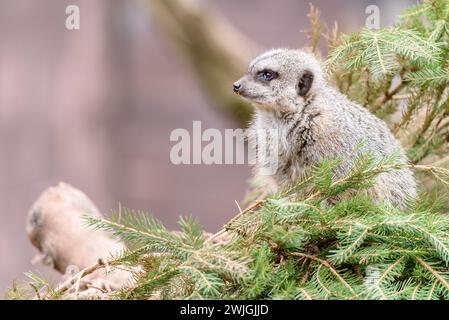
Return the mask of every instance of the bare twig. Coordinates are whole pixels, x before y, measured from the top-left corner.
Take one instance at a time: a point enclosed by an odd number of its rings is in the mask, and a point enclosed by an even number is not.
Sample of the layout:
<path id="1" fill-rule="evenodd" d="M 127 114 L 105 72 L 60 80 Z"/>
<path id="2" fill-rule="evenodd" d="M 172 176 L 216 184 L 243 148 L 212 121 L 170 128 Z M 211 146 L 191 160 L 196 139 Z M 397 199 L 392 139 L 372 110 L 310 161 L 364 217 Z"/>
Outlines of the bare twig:
<path id="1" fill-rule="evenodd" d="M 99 259 L 97 263 L 96 264 L 86 268 L 82 270 L 63 283 L 59 287 L 55 292 L 54 294 L 57 295 L 62 294 L 69 290 L 69 289 L 73 287 L 74 284 L 79 286 L 79 281 L 84 277 L 104 267 L 105 263 L 103 259 Z M 113 263 L 113 261 L 110 261 L 109 264 Z"/>
<path id="2" fill-rule="evenodd" d="M 258 199 L 260 200 L 257 200 L 252 204 L 248 207 L 232 218 L 221 230 L 214 234 L 205 241 L 205 244 L 212 241 L 218 237 L 222 235 L 227 231 L 227 227 L 229 226 L 240 217 L 245 214 L 254 210 L 259 207 L 259 206 L 265 202 L 266 201 L 262 199 Z"/>

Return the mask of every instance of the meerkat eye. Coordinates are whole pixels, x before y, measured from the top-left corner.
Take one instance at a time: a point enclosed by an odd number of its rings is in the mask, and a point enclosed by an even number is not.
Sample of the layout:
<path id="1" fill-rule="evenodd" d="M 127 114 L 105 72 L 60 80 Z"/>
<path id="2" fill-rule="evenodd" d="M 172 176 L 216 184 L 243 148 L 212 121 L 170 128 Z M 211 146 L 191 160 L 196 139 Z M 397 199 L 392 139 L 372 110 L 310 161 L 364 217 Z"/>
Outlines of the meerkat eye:
<path id="1" fill-rule="evenodd" d="M 273 78 L 273 73 L 272 73 L 269 71 L 265 71 L 263 74 L 264 79 L 268 81 L 272 80 Z"/>
<path id="2" fill-rule="evenodd" d="M 261 71 L 257 74 L 258 78 L 264 81 L 268 82 L 276 78 L 277 78 L 278 74 L 276 72 L 269 70 L 264 70 L 262 71 Z"/>

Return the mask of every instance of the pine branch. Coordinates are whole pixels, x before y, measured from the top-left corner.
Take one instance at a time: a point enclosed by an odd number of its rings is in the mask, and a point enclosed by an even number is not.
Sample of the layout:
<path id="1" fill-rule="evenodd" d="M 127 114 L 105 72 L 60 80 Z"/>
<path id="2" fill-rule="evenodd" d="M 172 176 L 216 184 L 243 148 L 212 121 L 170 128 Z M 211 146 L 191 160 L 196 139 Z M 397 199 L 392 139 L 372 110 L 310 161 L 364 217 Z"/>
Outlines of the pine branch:
<path id="1" fill-rule="evenodd" d="M 430 266 L 431 265 L 425 262 L 425 261 L 418 257 L 417 256 L 417 261 L 429 272 L 435 277 L 437 281 L 443 285 L 448 291 L 449 289 L 449 281 L 448 281 L 438 272 Z M 434 282 L 433 287 L 435 284 Z"/>

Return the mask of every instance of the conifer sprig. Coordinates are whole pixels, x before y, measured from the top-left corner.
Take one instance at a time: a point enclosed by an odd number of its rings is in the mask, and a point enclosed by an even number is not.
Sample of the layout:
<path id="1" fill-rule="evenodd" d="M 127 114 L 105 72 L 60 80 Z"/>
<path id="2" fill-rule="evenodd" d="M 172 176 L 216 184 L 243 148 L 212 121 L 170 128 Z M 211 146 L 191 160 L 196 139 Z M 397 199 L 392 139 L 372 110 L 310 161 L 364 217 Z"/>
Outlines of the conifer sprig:
<path id="1" fill-rule="evenodd" d="M 408 154 L 413 163 L 423 163 L 428 157 L 435 161 L 435 156 L 447 153 L 449 136 L 448 124 L 449 118 L 448 96 L 449 72 L 449 0 L 424 0 L 403 12 L 395 26 L 374 30 L 364 29 L 349 35 L 339 34 L 328 41 L 329 56 L 325 64 L 330 77 L 338 89 L 385 120 L 408 149 Z M 315 35 L 313 44 L 316 48 L 317 37 Z M 313 21 L 312 26 L 317 25 L 317 21 Z M 314 17 L 320 17 L 316 12 Z"/>

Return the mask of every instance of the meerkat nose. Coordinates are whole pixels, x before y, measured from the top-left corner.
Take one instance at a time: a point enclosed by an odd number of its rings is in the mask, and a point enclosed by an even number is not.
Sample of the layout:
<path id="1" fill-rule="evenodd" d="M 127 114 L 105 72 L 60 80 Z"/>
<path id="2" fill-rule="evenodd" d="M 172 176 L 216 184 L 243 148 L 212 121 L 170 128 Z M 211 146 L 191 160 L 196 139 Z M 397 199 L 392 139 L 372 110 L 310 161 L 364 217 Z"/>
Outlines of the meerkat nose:
<path id="1" fill-rule="evenodd" d="M 240 84 L 237 82 L 233 84 L 233 90 L 235 93 L 239 93 L 239 92 L 241 88 L 241 84 Z"/>

